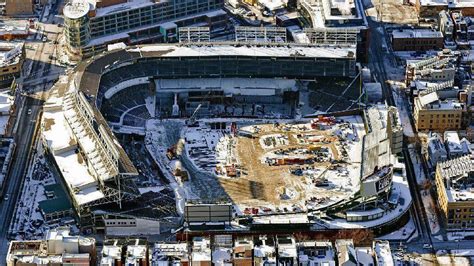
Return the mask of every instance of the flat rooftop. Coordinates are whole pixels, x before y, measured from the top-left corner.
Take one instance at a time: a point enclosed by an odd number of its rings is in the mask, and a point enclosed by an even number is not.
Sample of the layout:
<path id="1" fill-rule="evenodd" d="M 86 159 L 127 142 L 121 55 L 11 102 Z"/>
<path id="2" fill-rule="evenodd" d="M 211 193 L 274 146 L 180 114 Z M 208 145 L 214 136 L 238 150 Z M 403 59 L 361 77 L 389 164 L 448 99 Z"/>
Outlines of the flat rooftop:
<path id="1" fill-rule="evenodd" d="M 401 30 L 394 30 L 392 33 L 393 38 L 396 39 L 419 38 L 443 38 L 443 36 L 441 32 L 433 30 L 427 29 L 403 29 Z"/>
<path id="2" fill-rule="evenodd" d="M 162 57 L 179 57 L 183 56 L 190 57 L 213 56 L 244 56 L 267 57 L 297 57 L 320 58 L 355 58 L 355 47 L 334 47 L 299 46 L 295 45 L 290 47 L 286 46 L 253 46 L 241 45 L 241 46 L 225 44 L 191 45 L 187 46 L 165 45 L 152 45 L 129 49 L 130 52 L 153 53 L 160 53 Z"/>
<path id="3" fill-rule="evenodd" d="M 0 67 L 18 63 L 21 57 L 24 43 L 22 42 L 4 42 L 0 41 Z"/>

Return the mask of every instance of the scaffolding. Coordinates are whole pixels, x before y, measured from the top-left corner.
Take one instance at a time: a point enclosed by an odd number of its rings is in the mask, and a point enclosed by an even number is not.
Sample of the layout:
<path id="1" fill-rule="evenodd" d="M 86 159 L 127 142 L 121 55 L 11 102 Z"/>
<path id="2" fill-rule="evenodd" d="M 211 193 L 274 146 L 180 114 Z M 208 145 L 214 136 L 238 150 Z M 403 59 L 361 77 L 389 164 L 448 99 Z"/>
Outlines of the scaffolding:
<path id="1" fill-rule="evenodd" d="M 357 45 L 357 36 L 360 30 L 355 28 L 307 28 L 303 30 L 307 36 L 311 44 L 321 44 L 330 45 L 328 44 L 337 45 Z"/>
<path id="2" fill-rule="evenodd" d="M 286 28 L 282 27 L 245 27 L 239 26 L 235 28 L 235 42 L 245 42 L 266 43 L 286 43 L 287 41 Z"/>
<path id="3" fill-rule="evenodd" d="M 181 27 L 178 29 L 178 33 L 179 43 L 193 43 L 210 42 L 210 28 L 208 27 Z"/>
<path id="4" fill-rule="evenodd" d="M 444 82 L 436 84 L 434 86 L 427 88 L 427 89 L 420 92 L 420 95 L 426 95 L 430 93 L 439 91 L 444 89 L 449 88 L 454 86 L 454 80 L 449 80 Z"/>

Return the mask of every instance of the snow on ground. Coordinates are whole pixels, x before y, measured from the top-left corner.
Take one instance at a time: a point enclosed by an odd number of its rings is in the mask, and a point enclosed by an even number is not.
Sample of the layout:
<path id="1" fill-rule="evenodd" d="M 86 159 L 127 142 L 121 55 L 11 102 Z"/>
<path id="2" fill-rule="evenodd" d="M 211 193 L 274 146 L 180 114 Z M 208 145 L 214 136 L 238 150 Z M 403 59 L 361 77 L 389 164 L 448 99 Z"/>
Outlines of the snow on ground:
<path id="1" fill-rule="evenodd" d="M 474 231 L 455 231 L 453 232 L 449 232 L 447 233 L 447 237 L 449 241 L 460 240 L 461 240 L 467 237 L 471 237 L 474 236 Z"/>
<path id="2" fill-rule="evenodd" d="M 408 147 L 410 158 L 413 164 L 415 174 L 418 186 L 419 185 L 424 185 L 427 180 L 424 173 L 422 165 L 422 161 L 420 157 L 415 150 L 413 146 L 413 144 L 409 144 Z"/>
<path id="3" fill-rule="evenodd" d="M 400 200 L 398 205 L 395 209 L 385 212 L 381 218 L 375 220 L 359 222 L 348 222 L 344 219 L 338 219 L 332 220 L 326 224 L 329 228 L 363 228 L 372 227 L 388 223 L 398 218 L 402 214 L 408 211 L 412 200 L 407 181 L 404 174 L 394 174 L 393 179 L 392 189 L 398 190 L 400 194 Z M 403 202 L 403 204 L 400 203 Z"/>
<path id="4" fill-rule="evenodd" d="M 153 187 L 144 187 L 138 188 L 138 189 L 140 193 L 140 194 L 144 194 L 148 192 L 153 192 L 157 193 L 163 190 L 164 189 L 166 188 L 162 186 L 155 186 Z"/>
<path id="5" fill-rule="evenodd" d="M 440 223 L 439 223 L 436 211 L 436 204 L 431 196 L 430 191 L 426 189 L 420 190 L 420 192 L 422 197 L 423 203 L 430 225 L 430 229 L 432 234 L 437 234 L 440 230 Z M 409 144 L 408 147 L 410 158 L 412 162 L 415 173 L 417 184 L 422 188 L 428 181 L 423 170 L 422 164 L 422 160 L 416 152 L 412 144 Z"/>
<path id="6" fill-rule="evenodd" d="M 382 236 L 377 239 L 386 240 L 407 240 L 413 237 L 414 234 L 418 235 L 418 233 L 412 217 L 410 217 L 410 218 L 406 225 L 399 229 L 383 236 Z"/>
<path id="7" fill-rule="evenodd" d="M 170 183 L 170 185 L 175 194 L 176 202 L 176 208 L 177 212 L 181 217 L 184 213 L 184 206 L 186 199 L 190 198 L 190 196 L 178 182 L 178 181 L 172 174 L 173 170 L 172 165 L 168 164 L 169 160 L 166 156 L 166 152 L 169 147 L 177 143 L 180 135 L 179 130 L 182 126 L 182 122 L 169 121 L 161 123 L 160 121 L 154 120 L 148 120 L 146 126 L 146 130 L 145 145 L 151 155 L 157 164 L 162 170 L 165 177 Z"/>
<path id="8" fill-rule="evenodd" d="M 467 256 L 463 256 L 464 252 L 456 253 L 452 252 L 452 254 L 438 255 L 437 256 L 437 261 L 439 265 L 447 266 L 448 265 L 454 265 L 452 266 L 461 265 L 471 265 L 470 260 Z"/>
<path id="9" fill-rule="evenodd" d="M 415 134 L 410 121 L 410 110 L 408 110 L 405 103 L 406 101 L 406 96 L 403 91 L 397 88 L 392 88 L 392 94 L 396 105 L 400 115 L 401 123 L 403 127 L 403 131 L 405 136 L 412 137 L 416 136 L 415 135 Z"/>
<path id="10" fill-rule="evenodd" d="M 47 163 L 43 153 L 42 145 L 38 144 L 36 148 L 38 151 L 33 159 L 26 176 L 15 212 L 13 223 L 11 225 L 12 232 L 15 234 L 17 239 L 42 239 L 47 230 L 59 226 L 59 224 L 46 224 L 39 209 L 39 202 L 46 199 L 44 192 L 44 186 L 54 184 L 57 182 L 49 169 L 50 165 Z"/>

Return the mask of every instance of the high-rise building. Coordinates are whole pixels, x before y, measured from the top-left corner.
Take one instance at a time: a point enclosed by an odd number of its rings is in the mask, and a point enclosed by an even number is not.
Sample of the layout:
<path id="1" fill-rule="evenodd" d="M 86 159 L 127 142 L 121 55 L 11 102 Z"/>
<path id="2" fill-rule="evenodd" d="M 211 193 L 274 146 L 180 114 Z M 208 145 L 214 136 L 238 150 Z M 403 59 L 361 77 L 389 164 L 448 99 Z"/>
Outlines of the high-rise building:
<path id="1" fill-rule="evenodd" d="M 72 0 L 65 5 L 63 12 L 65 20 L 65 33 L 67 46 L 70 53 L 79 57 L 86 56 L 105 50 L 107 44 L 118 42 L 124 42 L 128 44 L 135 44 L 153 41 L 157 42 L 177 40 L 176 32 L 178 27 L 186 25 L 192 25 L 209 26 L 211 29 L 216 26 L 221 26 L 226 23 L 226 13 L 219 8 L 223 7 L 224 0 L 197 0 L 193 1 L 175 0 L 107 0 L 103 1 L 93 0 Z"/>

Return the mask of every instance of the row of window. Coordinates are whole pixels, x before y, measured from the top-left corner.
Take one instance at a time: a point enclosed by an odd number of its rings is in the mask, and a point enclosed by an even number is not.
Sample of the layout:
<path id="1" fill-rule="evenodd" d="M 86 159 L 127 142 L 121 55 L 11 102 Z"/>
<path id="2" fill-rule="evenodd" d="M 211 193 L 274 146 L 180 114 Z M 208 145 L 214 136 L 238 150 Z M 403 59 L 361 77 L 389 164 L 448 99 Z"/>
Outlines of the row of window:
<path id="1" fill-rule="evenodd" d="M 108 221 L 107 220 L 106 225 L 136 225 L 136 221 L 126 221 L 128 222 L 122 221 L 124 222 L 120 221 Z"/>
<path id="2" fill-rule="evenodd" d="M 429 116 L 429 118 L 440 118 L 440 117 L 444 118 L 448 117 L 449 118 L 456 117 L 460 117 L 460 114 L 441 114 L 443 115 L 438 114 L 434 115 L 434 114 L 429 115 L 425 114 L 420 114 L 420 118 L 425 118 Z"/>

